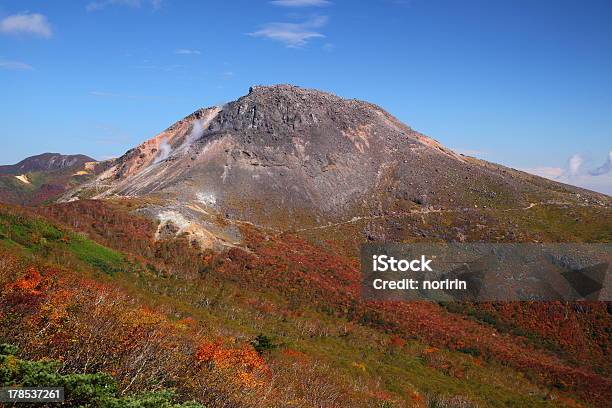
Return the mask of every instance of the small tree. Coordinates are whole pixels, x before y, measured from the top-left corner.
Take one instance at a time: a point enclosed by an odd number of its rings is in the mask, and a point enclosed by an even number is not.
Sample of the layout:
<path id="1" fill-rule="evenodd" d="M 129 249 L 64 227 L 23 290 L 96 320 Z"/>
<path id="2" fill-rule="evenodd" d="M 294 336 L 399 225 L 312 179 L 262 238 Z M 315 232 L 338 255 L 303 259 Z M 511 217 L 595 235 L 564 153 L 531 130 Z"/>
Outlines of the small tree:
<path id="1" fill-rule="evenodd" d="M 251 343 L 254 349 L 261 355 L 278 347 L 277 345 L 273 343 L 271 339 L 267 336 L 263 334 L 259 334 Z"/>

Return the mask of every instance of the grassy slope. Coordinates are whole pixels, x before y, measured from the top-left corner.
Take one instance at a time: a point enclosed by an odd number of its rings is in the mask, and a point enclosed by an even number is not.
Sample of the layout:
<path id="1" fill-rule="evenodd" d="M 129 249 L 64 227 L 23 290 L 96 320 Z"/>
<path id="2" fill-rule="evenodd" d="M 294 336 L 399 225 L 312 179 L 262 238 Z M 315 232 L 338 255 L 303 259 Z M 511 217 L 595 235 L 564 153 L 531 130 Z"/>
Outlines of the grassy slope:
<path id="1" fill-rule="evenodd" d="M 90 179 L 95 175 L 91 174 L 76 174 L 79 168 L 72 167 L 70 168 L 47 171 L 38 171 L 26 173 L 27 178 L 31 183 L 25 183 L 19 180 L 13 175 L 0 175 L 0 194 L 3 196 L 1 201 L 5 203 L 25 205 L 34 205 L 50 202 L 61 194 L 69 189 Z"/>
<path id="2" fill-rule="evenodd" d="M 413 406 L 423 406 L 425 395 L 458 395 L 485 406 L 499 407 L 516 406 L 582 406 L 572 396 L 575 391 L 560 385 L 556 388 L 528 369 L 519 370 L 493 353 L 485 356 L 480 350 L 467 347 L 434 348 L 419 332 L 400 332 L 400 336 L 365 319 L 332 311 L 338 304 L 319 298 L 324 290 L 303 294 L 316 288 L 316 282 L 307 281 L 309 276 L 328 273 L 305 263 L 303 276 L 293 269 L 300 263 L 284 256 L 283 251 L 299 252 L 303 245 L 298 241 L 283 238 L 282 243 L 273 240 L 262 245 L 253 244 L 251 249 L 265 258 L 277 257 L 276 263 L 264 264 L 240 258 L 245 254 L 231 254 L 218 258 L 203 257 L 200 261 L 208 266 L 197 271 L 181 274 L 153 244 L 127 241 L 146 241 L 147 222 L 130 221 L 134 216 L 125 217 L 131 228 L 140 227 L 140 235 L 121 237 L 113 241 L 112 233 L 119 234 L 123 227 L 120 222 L 93 226 L 89 222 L 79 223 L 79 229 L 91 231 L 91 236 L 107 244 L 114 242 L 115 249 L 104 247 L 81 235 L 10 208 L 1 208 L 0 213 L 0 251 L 19 255 L 25 264 L 50 264 L 55 268 L 66 268 L 107 283 L 130 294 L 138 304 L 160 310 L 171 320 L 191 318 L 212 336 L 250 340 L 260 333 L 270 336 L 279 347 L 266 357 L 273 371 L 277 370 L 276 388 L 291 390 L 296 400 L 301 392 L 287 370 L 286 359 L 294 359 L 303 366 L 296 381 L 327 383 L 326 394 L 341 393 L 345 399 L 327 400 L 328 406 L 345 406 L 348 399 L 353 406 Z M 105 216 L 123 219 L 125 209 L 120 208 L 103 208 Z M 301 399 L 303 406 L 315 405 L 311 400 Z M 92 215 L 97 211 L 94 204 L 89 210 Z M 66 217 L 65 221 L 74 222 L 74 217 Z M 115 250 L 123 245 L 125 253 Z M 262 238 L 254 232 L 253 239 Z M 287 247 L 286 242 L 296 245 Z"/>

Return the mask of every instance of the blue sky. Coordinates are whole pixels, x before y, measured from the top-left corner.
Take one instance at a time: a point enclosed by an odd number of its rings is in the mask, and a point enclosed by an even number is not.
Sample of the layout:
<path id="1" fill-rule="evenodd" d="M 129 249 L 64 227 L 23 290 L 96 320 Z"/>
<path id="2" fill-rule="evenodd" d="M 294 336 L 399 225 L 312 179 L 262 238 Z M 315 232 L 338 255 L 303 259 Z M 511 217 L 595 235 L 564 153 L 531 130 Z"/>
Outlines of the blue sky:
<path id="1" fill-rule="evenodd" d="M 612 3 L 608 0 L 505 1 L 367 0 L 363 1 L 321 0 L 234 1 L 122 0 L 42 1 L 0 1 L 0 117 L 4 150 L 0 150 L 0 163 L 13 163 L 29 155 L 45 152 L 82 153 L 101 159 L 119 155 L 198 108 L 232 100 L 246 93 L 252 84 L 288 83 L 330 91 L 342 96 L 367 100 L 380 105 L 409 125 L 459 151 L 538 174 L 612 193 L 612 174 L 609 154 L 612 146 Z"/>

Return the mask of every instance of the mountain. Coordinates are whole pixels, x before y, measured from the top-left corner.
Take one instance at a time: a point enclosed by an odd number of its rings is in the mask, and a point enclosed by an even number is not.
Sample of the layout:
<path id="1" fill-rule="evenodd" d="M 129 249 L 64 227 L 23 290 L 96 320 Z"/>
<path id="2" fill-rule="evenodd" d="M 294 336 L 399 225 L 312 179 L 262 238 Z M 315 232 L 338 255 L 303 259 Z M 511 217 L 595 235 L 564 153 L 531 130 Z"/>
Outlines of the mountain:
<path id="1" fill-rule="evenodd" d="M 96 162 L 96 160 L 84 155 L 64 155 L 57 153 L 43 153 L 43 154 L 32 156 L 25 159 L 14 165 L 4 165 L 0 166 L 0 174 L 11 174 L 15 175 L 29 173 L 27 172 L 48 171 L 59 170 L 69 168 L 75 168 L 80 167 L 89 162 Z"/>
<path id="2" fill-rule="evenodd" d="M 607 302 L 381 302 L 364 299 L 360 291 L 359 245 L 365 241 L 408 242 L 612 242 L 612 199 L 608 196 L 557 183 L 481 160 L 459 155 L 403 124 L 375 105 L 287 85 L 252 87 L 248 94 L 223 106 L 200 109 L 116 159 L 95 164 L 88 178 L 60 196 L 56 203 L 27 207 L 0 204 L 0 338 L 22 350 L 0 346 L 0 361 L 13 361 L 6 374 L 17 377 L 25 372 L 15 364 L 39 366 L 53 358 L 61 375 L 110 375 L 104 387 L 88 387 L 79 404 L 93 404 L 98 392 L 121 389 L 121 398 L 186 402 L 194 400 L 209 408 L 302 407 L 608 407 L 612 388 L 610 356 L 611 309 Z M 48 177 L 58 170 L 74 176 L 75 168 L 28 172 Z M 21 172 L 2 176 L 18 181 Z"/>
<path id="3" fill-rule="evenodd" d="M 470 228 L 485 223 L 481 218 L 486 215 L 505 216 L 509 212 L 548 207 L 609 209 L 612 201 L 609 196 L 562 184 L 488 162 L 457 154 L 434 140 L 410 128 L 376 105 L 358 100 L 346 99 L 324 92 L 287 85 L 251 87 L 248 94 L 223 106 L 200 109 L 113 161 L 105 172 L 62 197 L 63 202 L 83 197 L 148 197 L 157 200 L 154 212 L 163 223 L 170 219 L 181 232 L 187 230 L 181 227 L 192 221 L 199 225 L 202 214 L 220 213 L 225 217 L 279 230 L 325 230 L 357 227 L 348 234 L 344 231 L 338 234 L 354 238 L 365 237 L 375 240 L 391 239 L 400 240 L 416 236 L 432 236 L 415 225 L 412 219 L 426 214 L 458 220 L 457 225 L 435 232 L 442 238 L 462 240 L 470 236 Z M 520 236 L 531 231 L 531 226 L 517 228 L 511 220 L 508 225 L 491 222 L 491 226 L 499 226 L 507 237 Z M 219 235 L 208 229 L 198 235 Z"/>
<path id="4" fill-rule="evenodd" d="M 0 166 L 0 201 L 7 203 L 26 205 L 34 205 L 54 199 L 66 191 L 88 180 L 98 173 L 105 166 L 90 157 L 83 155 L 64 155 L 56 153 L 46 153 L 29 157 L 16 164 Z"/>

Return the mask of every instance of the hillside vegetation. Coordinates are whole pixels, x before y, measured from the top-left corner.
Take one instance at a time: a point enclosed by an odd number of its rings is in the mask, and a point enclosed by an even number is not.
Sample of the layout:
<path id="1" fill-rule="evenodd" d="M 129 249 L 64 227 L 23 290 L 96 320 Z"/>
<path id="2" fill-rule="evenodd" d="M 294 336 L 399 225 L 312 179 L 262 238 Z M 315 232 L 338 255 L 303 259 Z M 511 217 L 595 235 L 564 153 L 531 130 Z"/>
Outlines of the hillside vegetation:
<path id="1" fill-rule="evenodd" d="M 62 381 L 71 376 L 98 376 L 112 385 L 102 406 L 138 406 L 127 402 L 156 397 L 168 404 L 198 404 L 208 407 L 602 407 L 612 399 L 608 356 L 611 328 L 606 303 L 572 304 L 499 304 L 369 303 L 359 300 L 357 260 L 329 243 L 316 244 L 294 234 L 269 234 L 249 225 L 240 227 L 246 245 L 221 252 L 203 251 L 186 237 L 155 241 L 156 224 L 135 211 L 145 203 L 132 200 L 86 201 L 29 209 L 0 206 L 0 341 L 19 347 L 19 353 L 3 353 L 1 371 L 13 360 L 24 366 L 42 364 Z M 25 384 L 22 376 L 12 373 L 10 382 Z"/>

